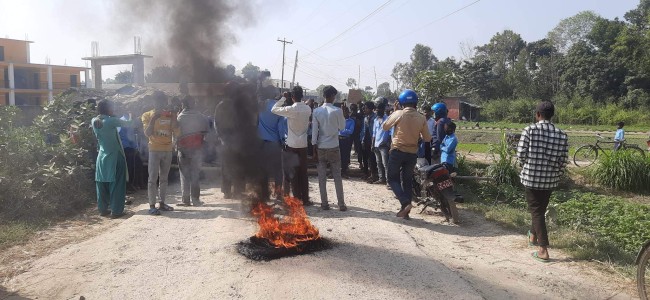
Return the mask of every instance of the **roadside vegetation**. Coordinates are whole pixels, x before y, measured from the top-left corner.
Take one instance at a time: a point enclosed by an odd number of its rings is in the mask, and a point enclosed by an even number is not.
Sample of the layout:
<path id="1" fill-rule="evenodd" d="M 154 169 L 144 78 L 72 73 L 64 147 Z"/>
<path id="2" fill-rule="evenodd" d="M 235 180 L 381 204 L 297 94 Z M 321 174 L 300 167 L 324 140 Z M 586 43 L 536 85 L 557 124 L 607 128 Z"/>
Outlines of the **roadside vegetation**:
<path id="1" fill-rule="evenodd" d="M 649 173 L 650 160 L 620 152 L 600 161 L 590 169 L 563 178 L 560 187 L 553 193 L 547 214 L 547 219 L 552 247 L 564 250 L 577 259 L 601 262 L 632 277 L 635 255 L 645 241 L 650 240 L 650 205 L 630 201 L 620 196 L 599 194 L 598 187 L 633 193 L 647 193 L 650 186 Z M 531 221 L 528 211 L 523 188 L 518 181 L 517 164 L 513 154 L 507 151 L 505 139 L 490 148 L 492 159 L 489 163 L 469 161 L 464 157 L 459 160 L 460 175 L 475 175 L 491 177 L 495 181 L 483 182 L 460 182 L 460 189 L 466 196 L 466 207 L 482 214 L 488 219 L 522 233 L 522 244 Z M 588 187 L 577 183 L 571 178 L 582 176 L 589 182 L 597 185 Z"/>
<path id="2" fill-rule="evenodd" d="M 0 106 L 0 248 L 23 241 L 32 233 L 47 223 L 75 213 L 92 203 L 94 190 L 91 152 L 95 148 L 89 123 L 95 112 L 89 105 L 69 102 L 65 95 L 61 95 L 39 115 L 31 126 L 17 126 L 20 115 L 19 107 L 11 106 Z M 71 131 L 76 137 L 76 144 L 71 137 Z"/>

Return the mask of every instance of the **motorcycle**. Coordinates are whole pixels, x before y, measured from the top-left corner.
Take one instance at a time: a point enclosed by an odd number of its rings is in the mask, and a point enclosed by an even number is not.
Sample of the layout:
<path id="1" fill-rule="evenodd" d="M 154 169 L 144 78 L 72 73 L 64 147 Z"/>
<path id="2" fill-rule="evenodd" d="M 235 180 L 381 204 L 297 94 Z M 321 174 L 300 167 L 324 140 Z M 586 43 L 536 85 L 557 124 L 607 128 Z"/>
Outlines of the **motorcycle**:
<path id="1" fill-rule="evenodd" d="M 454 184 L 451 176 L 447 168 L 441 164 L 428 165 L 427 161 L 423 159 L 419 159 L 414 172 L 413 189 L 413 195 L 418 206 L 423 206 L 421 213 L 425 211 L 427 207 L 431 207 L 442 212 L 445 217 L 447 222 L 451 221 L 456 224 L 460 222 L 458 211 L 456 206 L 456 202 L 461 199 L 461 195 L 456 195 L 453 188 Z"/>

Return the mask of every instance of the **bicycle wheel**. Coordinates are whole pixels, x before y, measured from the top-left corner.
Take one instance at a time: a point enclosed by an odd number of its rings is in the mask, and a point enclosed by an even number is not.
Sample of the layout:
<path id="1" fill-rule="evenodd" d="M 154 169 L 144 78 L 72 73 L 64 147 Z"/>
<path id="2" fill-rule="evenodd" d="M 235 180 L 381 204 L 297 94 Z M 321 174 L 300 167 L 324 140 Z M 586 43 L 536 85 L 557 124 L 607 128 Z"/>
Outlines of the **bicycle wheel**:
<path id="1" fill-rule="evenodd" d="M 643 253 L 639 257 L 637 269 L 637 277 L 636 275 L 638 293 L 641 300 L 648 300 L 648 294 L 650 290 L 650 247 L 646 247 Z"/>
<path id="2" fill-rule="evenodd" d="M 579 147 L 574 154 L 573 159 L 574 164 L 579 167 L 586 167 L 592 165 L 596 160 L 598 156 L 598 151 L 594 146 L 588 145 L 584 145 Z"/>
<path id="3" fill-rule="evenodd" d="M 628 151 L 634 155 L 638 156 L 642 158 L 645 158 L 645 151 L 636 145 L 626 145 L 625 150 Z"/>

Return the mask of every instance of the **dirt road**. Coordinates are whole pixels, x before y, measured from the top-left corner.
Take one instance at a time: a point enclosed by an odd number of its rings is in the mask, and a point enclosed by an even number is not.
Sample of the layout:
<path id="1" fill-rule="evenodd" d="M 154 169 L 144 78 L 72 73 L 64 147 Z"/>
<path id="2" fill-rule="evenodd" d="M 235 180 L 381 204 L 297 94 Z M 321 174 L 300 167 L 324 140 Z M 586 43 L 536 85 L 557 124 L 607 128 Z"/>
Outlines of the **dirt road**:
<path id="1" fill-rule="evenodd" d="M 344 181 L 349 212 L 321 211 L 318 206 L 308 207 L 308 214 L 324 236 L 335 242 L 334 248 L 323 252 L 267 262 L 255 262 L 248 260 L 237 253 L 233 245 L 256 232 L 255 224 L 242 209 L 240 201 L 224 200 L 218 190 L 205 184 L 203 199 L 207 204 L 202 207 L 180 208 L 157 217 L 147 216 L 143 193 L 136 195 L 138 205 L 134 205 L 130 218 L 122 220 L 104 220 L 95 236 L 84 241 L 64 246 L 39 259 L 29 261 L 22 267 L 27 270 L 6 282 L 4 289 L 15 293 L 3 293 L 0 286 L 0 299 L 104 299 L 416 299 L 631 299 L 630 283 L 620 285 L 584 264 L 572 261 L 557 251 L 552 251 L 553 263 L 543 264 L 531 259 L 532 249 L 527 247 L 524 235 L 506 231 L 469 212 L 461 210 L 463 222 L 460 226 L 444 223 L 442 216 L 413 214 L 412 221 L 395 218 L 398 203 L 384 186 L 367 184 L 354 180 Z M 319 203 L 317 179 L 311 178 L 311 198 Z M 178 197 L 178 186 L 169 190 Z M 331 183 L 329 196 L 335 195 Z"/>

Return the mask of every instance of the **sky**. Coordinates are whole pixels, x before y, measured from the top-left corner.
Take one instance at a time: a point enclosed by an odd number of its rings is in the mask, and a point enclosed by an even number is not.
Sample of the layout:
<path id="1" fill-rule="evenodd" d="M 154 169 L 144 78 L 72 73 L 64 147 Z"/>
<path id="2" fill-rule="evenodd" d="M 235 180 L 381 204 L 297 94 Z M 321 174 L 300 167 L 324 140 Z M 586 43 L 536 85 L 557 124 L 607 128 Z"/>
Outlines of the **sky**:
<path id="1" fill-rule="evenodd" d="M 282 44 L 276 40 L 285 38 L 294 43 L 286 45 L 285 80 L 291 80 L 297 50 L 296 83 L 313 90 L 321 84 L 330 84 L 343 91 L 348 89 L 345 84 L 349 77 L 358 80 L 361 87 L 369 86 L 373 88 L 385 81 L 394 84 L 390 75 L 395 62 L 408 62 L 412 48 L 418 43 L 429 46 L 440 60 L 450 56 L 463 58 L 462 48 L 484 45 L 496 33 L 508 29 L 518 32 L 528 43 L 542 38 L 562 20 L 588 9 L 606 18 L 623 18 L 624 13 L 636 7 L 639 0 L 557 0 L 535 1 L 505 0 L 250 0 L 250 20 L 233 20 L 231 26 L 235 39 L 219 54 L 222 64 L 232 64 L 239 70 L 249 62 L 271 72 L 273 78 L 280 79 L 282 67 Z M 81 58 L 90 55 L 91 41 L 98 41 L 101 55 L 133 54 L 133 35 L 141 36 L 143 53 L 155 55 L 156 50 L 151 41 L 156 39 L 155 32 L 138 24 L 125 28 L 112 0 L 0 0 L 0 37 L 31 40 L 31 59 L 33 63 L 44 63 L 47 57 L 53 65 L 88 66 Z M 128 65 L 103 67 L 103 78 L 111 77 L 121 70 L 131 69 Z M 150 60 L 145 63 L 150 70 L 159 61 Z"/>

